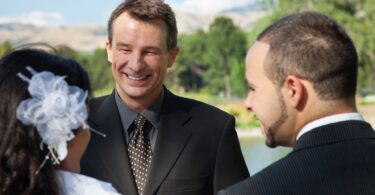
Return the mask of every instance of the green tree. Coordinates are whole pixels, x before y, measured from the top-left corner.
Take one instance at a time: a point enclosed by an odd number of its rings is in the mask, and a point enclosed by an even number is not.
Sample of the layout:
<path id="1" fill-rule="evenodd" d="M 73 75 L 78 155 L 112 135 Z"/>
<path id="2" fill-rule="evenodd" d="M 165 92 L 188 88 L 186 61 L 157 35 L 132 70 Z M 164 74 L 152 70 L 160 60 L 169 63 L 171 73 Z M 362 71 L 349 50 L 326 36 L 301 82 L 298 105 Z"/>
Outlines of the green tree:
<path id="1" fill-rule="evenodd" d="M 57 47 L 58 52 L 61 56 L 72 58 L 78 61 L 81 66 L 88 72 L 91 84 L 92 91 L 101 90 L 114 86 L 114 82 L 112 76 L 110 65 L 107 59 L 107 54 L 105 49 L 95 49 L 93 53 L 86 53 L 78 52 L 67 46 L 64 45 Z"/>
<path id="2" fill-rule="evenodd" d="M 0 57 L 4 55 L 9 52 L 12 48 L 12 46 L 9 41 L 7 41 L 3 43 L 0 45 Z"/>
<path id="3" fill-rule="evenodd" d="M 263 27 L 284 16 L 291 13 L 303 11 L 316 11 L 321 12 L 335 19 L 339 23 L 344 26 L 356 46 L 359 58 L 358 90 L 363 91 L 374 87 L 375 75 L 375 30 L 374 26 L 375 16 L 375 4 L 373 0 L 281 0 L 277 1 L 273 0 L 267 0 L 265 1 L 260 1 L 271 14 L 260 21 L 253 31 L 256 31 L 259 26 Z M 255 32 L 249 32 L 249 39 L 253 41 Z"/>
<path id="4" fill-rule="evenodd" d="M 88 62 L 86 65 L 89 71 L 91 78 L 94 82 L 92 82 L 92 87 L 97 90 L 107 88 L 113 88 L 114 86 L 114 80 L 112 76 L 111 67 L 111 66 L 107 59 L 107 53 L 106 49 L 95 49 L 93 53 L 88 56 Z"/>
<path id="5" fill-rule="evenodd" d="M 232 91 L 234 82 L 237 85 L 241 85 L 241 79 L 243 87 L 245 84 L 243 78 L 243 74 L 238 71 L 240 68 L 235 66 L 243 66 L 244 59 L 247 49 L 247 42 L 246 35 L 239 28 L 234 25 L 232 20 L 226 17 L 217 17 L 210 26 L 206 41 L 206 50 L 203 55 L 203 59 L 208 66 L 204 74 L 205 82 L 210 92 L 215 93 L 225 92 L 226 97 L 231 97 L 232 94 L 239 95 L 243 95 L 245 91 L 238 88 L 234 91 Z M 234 75 L 233 71 L 240 75 Z"/>
<path id="6" fill-rule="evenodd" d="M 199 30 L 195 33 L 190 35 L 183 35 L 179 36 L 179 40 L 180 52 L 177 58 L 173 69 L 175 74 L 171 75 L 176 77 L 175 82 L 176 83 L 185 90 L 190 91 L 196 91 L 200 90 L 203 86 L 203 73 L 207 68 L 207 64 L 205 64 L 203 59 L 203 55 L 206 50 L 206 46 L 205 42 L 207 35 L 203 30 Z"/>
<path id="7" fill-rule="evenodd" d="M 247 90 L 247 87 L 245 77 L 245 66 L 243 61 L 235 58 L 231 58 L 231 60 L 230 64 L 232 64 L 231 75 L 230 73 L 231 89 L 232 93 L 241 96 L 243 96 Z"/>

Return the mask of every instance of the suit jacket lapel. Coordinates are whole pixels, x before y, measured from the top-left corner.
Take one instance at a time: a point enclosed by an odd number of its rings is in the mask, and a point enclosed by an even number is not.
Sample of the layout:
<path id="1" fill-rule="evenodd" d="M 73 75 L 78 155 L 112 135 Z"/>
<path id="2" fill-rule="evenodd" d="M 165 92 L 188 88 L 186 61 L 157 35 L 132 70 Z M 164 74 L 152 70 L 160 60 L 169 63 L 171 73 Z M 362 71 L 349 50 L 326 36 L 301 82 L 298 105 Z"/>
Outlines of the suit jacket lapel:
<path id="1" fill-rule="evenodd" d="M 157 139 L 154 153 L 152 158 L 152 162 L 149 174 L 145 191 L 145 194 L 153 194 L 158 188 L 168 174 L 171 169 L 186 145 L 191 135 L 190 131 L 183 126 L 189 120 L 191 116 L 186 112 L 179 108 L 177 100 L 175 96 L 165 89 L 166 91 L 161 113 L 160 123 L 160 127 L 158 131 Z"/>
<path id="2" fill-rule="evenodd" d="M 106 138 L 102 138 L 102 148 L 99 148 L 101 151 L 97 153 L 98 162 L 103 162 L 103 164 L 98 166 L 99 169 L 101 167 L 99 166 L 108 167 L 104 169 L 106 174 L 116 182 L 111 183 L 116 187 L 119 188 L 123 191 L 128 195 L 137 195 L 137 191 L 131 170 L 129 162 L 127 150 L 127 146 L 120 117 L 117 106 L 115 102 L 115 91 L 105 99 L 102 105 L 102 108 L 99 109 L 101 113 L 95 114 L 90 118 L 90 126 L 97 130 L 106 134 Z"/>

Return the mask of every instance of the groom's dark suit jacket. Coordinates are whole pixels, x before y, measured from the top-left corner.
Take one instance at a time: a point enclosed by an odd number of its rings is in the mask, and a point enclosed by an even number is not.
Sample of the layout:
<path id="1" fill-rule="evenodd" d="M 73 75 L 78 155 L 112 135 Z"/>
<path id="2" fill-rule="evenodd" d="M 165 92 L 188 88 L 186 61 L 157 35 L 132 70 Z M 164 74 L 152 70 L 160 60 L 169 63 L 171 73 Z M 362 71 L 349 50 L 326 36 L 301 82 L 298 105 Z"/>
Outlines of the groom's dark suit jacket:
<path id="1" fill-rule="evenodd" d="M 150 171 L 144 194 L 171 195 L 209 195 L 244 179 L 249 176 L 241 151 L 237 135 L 234 128 L 234 118 L 221 110 L 200 102 L 176 96 L 166 89 L 161 112 L 160 125 L 153 153 Z M 129 162 L 125 137 L 118 109 L 115 102 L 115 92 L 110 95 L 96 99 L 95 98 L 90 107 L 89 123 L 91 127 L 107 135 L 106 139 L 93 132 L 87 149 L 81 161 L 81 167 L 82 173 L 111 183 L 120 192 L 126 195 L 136 195 L 136 189 Z"/>
<path id="2" fill-rule="evenodd" d="M 219 192 L 219 195 L 245 195 L 249 194 L 260 195 L 324 195 L 375 195 L 375 134 L 373 129 L 368 123 L 360 121 L 345 121 L 319 127 L 301 136 L 296 143 L 291 153 L 282 159 L 266 168 L 252 177 L 230 187 L 224 191 Z"/>

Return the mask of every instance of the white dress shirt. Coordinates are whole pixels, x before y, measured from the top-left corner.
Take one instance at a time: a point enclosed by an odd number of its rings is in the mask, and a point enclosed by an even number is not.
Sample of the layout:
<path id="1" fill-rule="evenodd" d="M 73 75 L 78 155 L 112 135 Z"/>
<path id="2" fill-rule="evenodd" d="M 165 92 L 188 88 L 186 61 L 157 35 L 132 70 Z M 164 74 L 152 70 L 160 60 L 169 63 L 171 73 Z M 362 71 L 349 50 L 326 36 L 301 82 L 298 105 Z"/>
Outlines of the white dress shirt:
<path id="1" fill-rule="evenodd" d="M 298 134 L 296 138 L 297 141 L 303 134 L 304 134 L 318 127 L 334 123 L 351 120 L 364 121 L 364 119 L 362 115 L 358 113 L 346 113 L 342 114 L 338 114 L 325 117 L 321 118 L 311 122 L 304 126 Z"/>

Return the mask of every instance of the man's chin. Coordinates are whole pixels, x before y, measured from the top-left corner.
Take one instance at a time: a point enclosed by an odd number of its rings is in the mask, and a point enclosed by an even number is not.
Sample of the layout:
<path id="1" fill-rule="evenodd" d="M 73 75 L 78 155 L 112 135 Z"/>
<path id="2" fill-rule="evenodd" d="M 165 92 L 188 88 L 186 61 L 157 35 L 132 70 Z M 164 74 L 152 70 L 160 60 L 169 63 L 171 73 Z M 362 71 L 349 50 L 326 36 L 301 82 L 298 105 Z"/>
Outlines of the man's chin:
<path id="1" fill-rule="evenodd" d="M 143 99 L 143 97 L 145 97 L 144 93 L 127 93 L 127 96 L 132 99 L 136 100 L 139 99 Z"/>
<path id="2" fill-rule="evenodd" d="M 278 146 L 278 145 L 274 143 L 276 142 L 271 141 L 267 139 L 266 138 L 265 143 L 269 148 L 274 148 Z"/>
<path id="3" fill-rule="evenodd" d="M 265 134 L 263 134 L 265 141 L 265 143 L 268 147 L 273 148 L 277 147 L 278 145 L 275 141 L 274 136 L 268 131 L 270 130 L 264 130 L 261 132 Z"/>
<path id="4" fill-rule="evenodd" d="M 136 98 L 135 99 L 143 97 L 147 92 L 147 91 L 146 87 L 140 87 L 128 86 L 126 90 L 125 88 L 125 91 L 127 95 L 128 96 L 132 98 Z"/>

